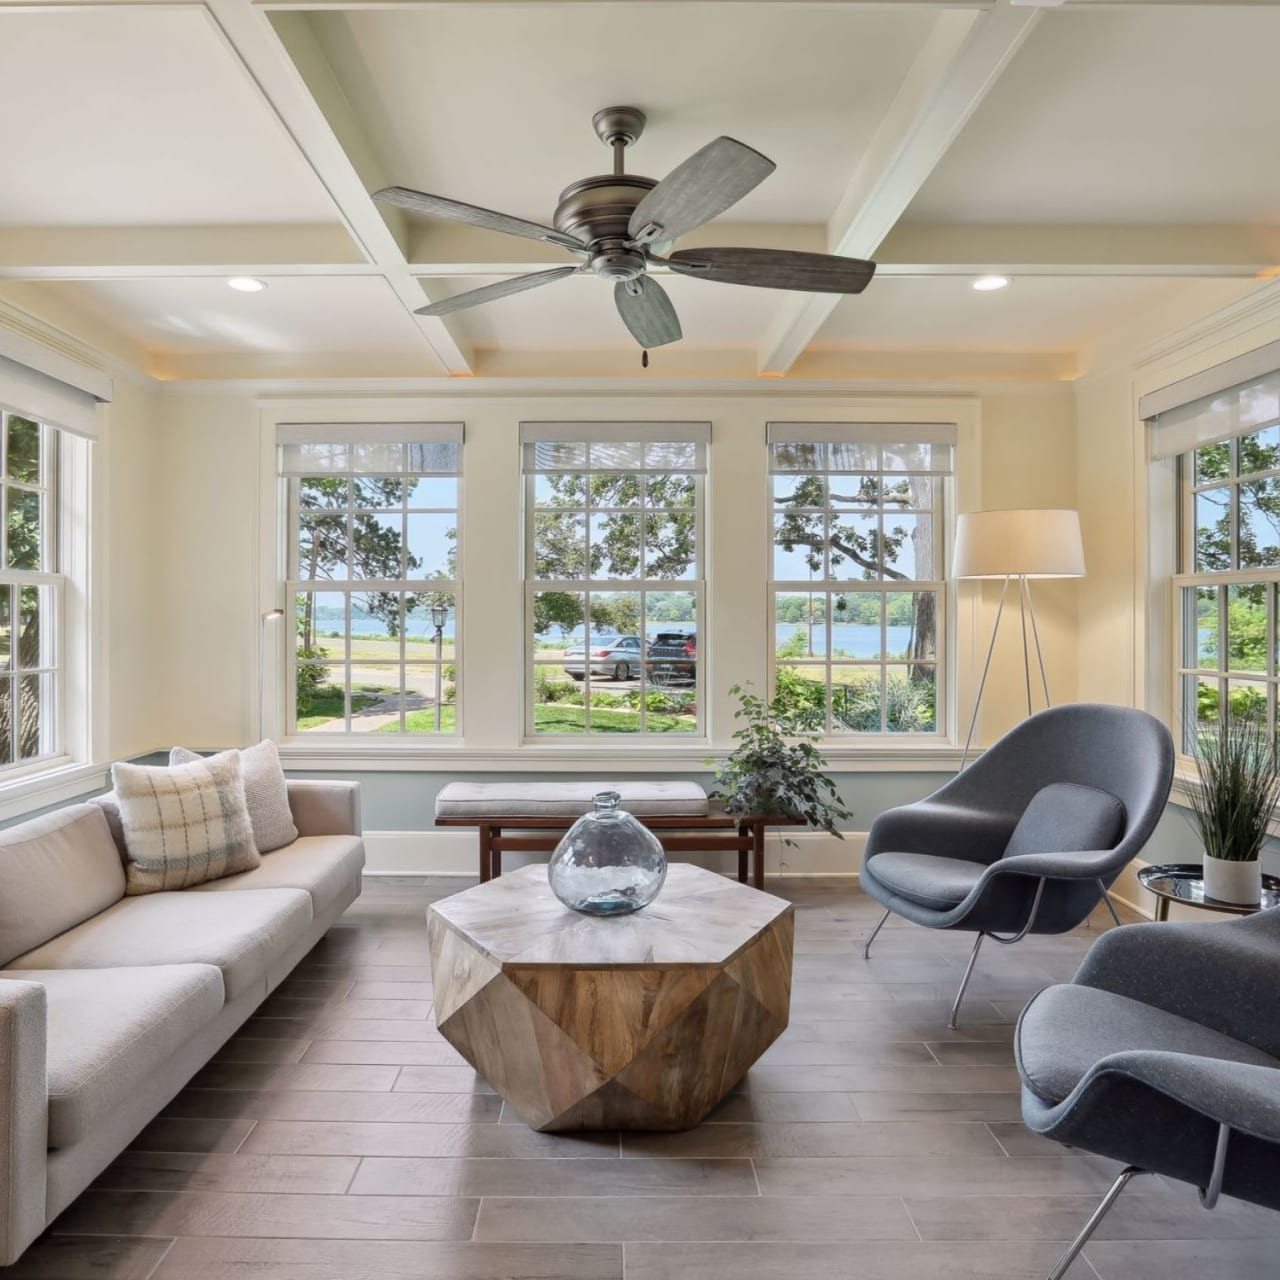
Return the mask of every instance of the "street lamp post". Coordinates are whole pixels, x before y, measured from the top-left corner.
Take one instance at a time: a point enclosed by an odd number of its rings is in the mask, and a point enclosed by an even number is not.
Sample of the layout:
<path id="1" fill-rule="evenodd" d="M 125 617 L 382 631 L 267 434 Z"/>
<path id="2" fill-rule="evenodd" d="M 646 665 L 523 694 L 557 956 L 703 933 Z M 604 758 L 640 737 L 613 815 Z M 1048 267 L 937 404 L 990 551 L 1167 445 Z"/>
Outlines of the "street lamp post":
<path id="1" fill-rule="evenodd" d="M 448 607 L 443 604 L 436 604 L 431 607 L 431 617 L 434 628 L 435 652 L 435 732 L 440 733 L 442 726 L 442 670 L 443 630 L 448 618 Z"/>

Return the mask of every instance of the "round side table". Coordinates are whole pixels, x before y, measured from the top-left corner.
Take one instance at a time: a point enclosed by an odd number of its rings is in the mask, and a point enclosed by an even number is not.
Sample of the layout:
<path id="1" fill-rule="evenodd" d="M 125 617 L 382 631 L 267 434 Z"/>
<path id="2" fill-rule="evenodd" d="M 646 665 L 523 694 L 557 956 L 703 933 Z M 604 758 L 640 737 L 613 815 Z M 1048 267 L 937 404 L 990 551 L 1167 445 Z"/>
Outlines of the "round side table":
<path id="1" fill-rule="evenodd" d="M 1156 921 L 1167 921 L 1171 902 L 1222 913 L 1248 915 L 1280 905 L 1280 877 L 1264 874 L 1262 878 L 1261 902 L 1257 905 L 1246 905 L 1221 901 L 1207 896 L 1204 888 L 1202 864 L 1167 864 L 1145 867 L 1137 873 L 1138 882 L 1156 897 Z"/>

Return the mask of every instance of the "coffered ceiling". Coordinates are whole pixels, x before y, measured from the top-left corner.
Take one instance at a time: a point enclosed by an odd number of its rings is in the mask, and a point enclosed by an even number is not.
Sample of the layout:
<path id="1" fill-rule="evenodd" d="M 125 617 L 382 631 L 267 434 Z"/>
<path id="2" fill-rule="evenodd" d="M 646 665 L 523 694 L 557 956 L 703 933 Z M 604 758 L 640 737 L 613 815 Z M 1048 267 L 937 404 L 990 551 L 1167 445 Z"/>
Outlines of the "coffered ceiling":
<path id="1" fill-rule="evenodd" d="M 1280 40 L 1280 7 L 1268 4 L 980 0 L 682 0 L 268 0 L 0 1 L 0 299 L 166 378 L 638 373 L 639 351 L 617 318 L 606 282 L 585 276 L 437 320 L 412 314 L 427 302 L 568 259 L 553 247 L 383 210 L 368 192 L 394 182 L 549 222 L 561 188 L 610 164 L 589 123 L 594 110 L 619 101 L 643 107 L 650 122 L 627 167 L 658 178 L 714 135 L 730 133 L 773 157 L 778 172 L 689 243 L 801 248 L 876 258 L 880 273 L 861 297 L 803 296 L 661 276 L 683 319 L 684 342 L 653 353 L 655 372 L 748 376 L 1072 377 L 1078 352 L 1146 309 L 1246 295 L 1280 270 L 1280 169 L 1270 162 L 1280 125 L 1272 62 Z M 969 286 L 984 271 L 1011 276 L 1008 289 L 983 295 Z M 264 292 L 236 294 L 225 283 L 238 274 L 262 279 Z"/>

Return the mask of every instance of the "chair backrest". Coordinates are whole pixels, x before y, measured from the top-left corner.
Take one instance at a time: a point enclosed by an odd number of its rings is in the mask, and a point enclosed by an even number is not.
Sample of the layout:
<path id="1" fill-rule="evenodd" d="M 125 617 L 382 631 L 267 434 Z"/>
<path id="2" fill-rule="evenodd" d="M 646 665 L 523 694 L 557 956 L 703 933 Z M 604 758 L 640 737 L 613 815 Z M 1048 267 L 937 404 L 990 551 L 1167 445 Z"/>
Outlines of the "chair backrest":
<path id="1" fill-rule="evenodd" d="M 1167 803 L 1173 775 L 1174 745 L 1166 726 L 1147 712 L 1104 704 L 1076 703 L 1047 709 L 1026 719 L 989 748 L 974 764 L 935 794 L 935 799 L 1006 815 L 1016 823 L 1042 788 L 1066 782 L 1108 793 L 1123 804 L 1125 820 L 1122 837 L 1114 844 L 1116 868 L 1122 867 L 1147 842 Z"/>

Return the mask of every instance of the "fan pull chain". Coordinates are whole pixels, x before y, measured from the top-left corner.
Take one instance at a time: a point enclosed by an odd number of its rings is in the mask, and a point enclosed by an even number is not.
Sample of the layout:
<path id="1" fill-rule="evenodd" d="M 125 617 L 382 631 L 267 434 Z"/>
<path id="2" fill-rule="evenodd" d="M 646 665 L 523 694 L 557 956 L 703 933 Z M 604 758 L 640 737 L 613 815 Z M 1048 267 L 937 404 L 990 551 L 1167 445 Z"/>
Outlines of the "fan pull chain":
<path id="1" fill-rule="evenodd" d="M 649 355 L 646 349 L 642 353 L 641 367 L 646 370 L 649 366 Z"/>

